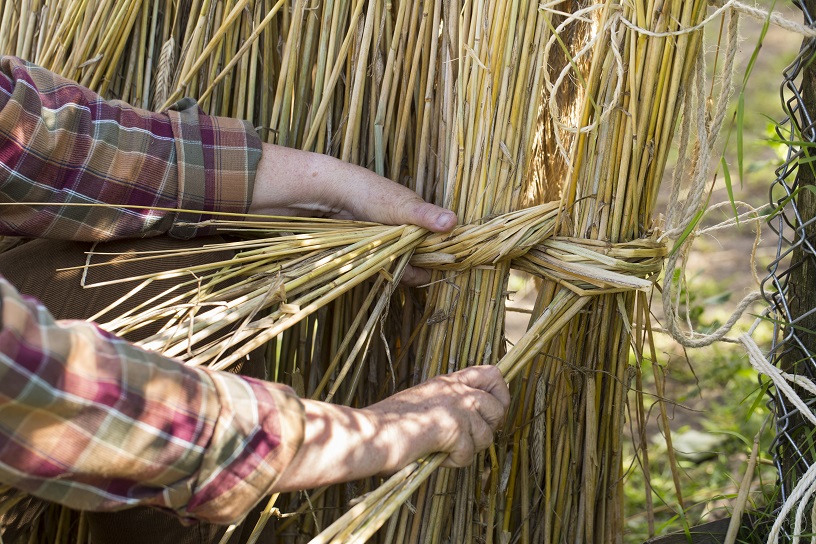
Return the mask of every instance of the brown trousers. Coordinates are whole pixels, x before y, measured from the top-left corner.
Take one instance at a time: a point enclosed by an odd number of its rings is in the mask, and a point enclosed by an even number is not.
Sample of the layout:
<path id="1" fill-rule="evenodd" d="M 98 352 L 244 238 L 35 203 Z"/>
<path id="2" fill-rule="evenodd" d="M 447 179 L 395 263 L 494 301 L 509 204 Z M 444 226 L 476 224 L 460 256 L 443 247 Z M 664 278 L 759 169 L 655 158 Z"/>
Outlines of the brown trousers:
<path id="1" fill-rule="evenodd" d="M 57 319 L 87 319 L 120 298 L 132 288 L 132 284 L 116 284 L 112 287 L 82 288 L 80 282 L 82 270 L 58 271 L 58 269 L 84 265 L 92 244 L 47 240 L 35 240 L 0 254 L 0 274 L 10 281 L 20 292 L 38 298 Z M 185 526 L 172 514 L 154 508 L 143 507 L 108 513 L 87 512 L 92 544 L 203 544 L 218 543 L 226 528 L 206 523 Z M 186 268 L 232 257 L 231 251 L 202 253 L 171 258 L 133 262 L 88 269 L 86 284 L 179 268 Z M 3 543 L 28 543 L 33 525 L 32 519 L 44 510 L 41 500 L 24 500 L 1 520 Z M 224 241 L 219 237 L 183 241 L 160 237 L 133 241 L 120 241 L 97 244 L 93 251 L 103 253 L 140 252 L 173 248 L 184 249 Z M 127 303 L 127 307 L 133 307 L 163 292 L 177 279 L 154 282 Z M 253 353 L 241 373 L 262 376 L 263 357 Z M 148 336 L 158 330 L 158 324 L 126 336 L 127 340 L 135 341 Z M 274 542 L 272 527 L 268 526 L 259 542 Z M 116 261 L 122 257 L 94 255 L 91 262 Z M 231 544 L 246 541 L 239 528 L 230 540 Z M 243 529 L 249 534 L 255 523 L 247 521 Z"/>

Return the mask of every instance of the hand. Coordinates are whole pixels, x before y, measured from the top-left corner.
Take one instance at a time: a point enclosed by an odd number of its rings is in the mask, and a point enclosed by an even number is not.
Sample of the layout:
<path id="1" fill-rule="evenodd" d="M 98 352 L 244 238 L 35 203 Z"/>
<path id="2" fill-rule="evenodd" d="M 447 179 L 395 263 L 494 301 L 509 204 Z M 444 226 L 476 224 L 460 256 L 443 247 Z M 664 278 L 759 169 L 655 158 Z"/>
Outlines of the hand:
<path id="1" fill-rule="evenodd" d="M 324 155 L 263 143 L 263 154 L 258 167 L 250 212 L 258 214 L 300 216 L 316 216 L 378 222 L 391 225 L 414 224 L 435 232 L 450 232 L 458 220 L 453 212 L 426 202 L 411 190 L 361 167 Z"/>
<path id="2" fill-rule="evenodd" d="M 362 167 L 341 161 L 329 156 L 264 143 L 262 156 L 258 167 L 250 210 L 254 214 L 296 216 L 316 216 L 377 222 L 391 225 L 412 224 L 423 227 L 433 232 L 449 232 L 456 226 L 457 218 L 453 212 L 424 201 L 411 190 Z M 428 271 L 408 265 L 401 282 L 410 286 L 419 286 L 431 280 Z"/>
<path id="3" fill-rule="evenodd" d="M 303 400 L 305 415 L 304 441 L 294 458 L 274 486 L 274 491 L 293 491 L 353 480 L 384 473 L 393 473 L 415 460 L 436 452 L 446 452 L 450 454 L 443 466 L 457 467 L 470 465 L 474 455 L 491 445 L 494 433 L 503 421 L 510 402 L 509 389 L 495 366 L 479 366 L 431 379 L 427 382 L 399 393 L 365 409 L 356 409 L 317 401 Z"/>
<path id="4" fill-rule="evenodd" d="M 494 433 L 502 423 L 510 403 L 509 390 L 499 370 L 493 366 L 480 366 L 469 368 L 449 375 L 437 377 L 413 388 L 403 391 L 368 408 L 375 425 L 383 428 L 389 443 L 394 444 L 396 460 L 390 470 L 396 470 L 420 457 L 436 452 L 446 452 L 450 455 L 442 466 L 459 467 L 470 465 L 475 455 L 488 447 L 493 441 Z"/>

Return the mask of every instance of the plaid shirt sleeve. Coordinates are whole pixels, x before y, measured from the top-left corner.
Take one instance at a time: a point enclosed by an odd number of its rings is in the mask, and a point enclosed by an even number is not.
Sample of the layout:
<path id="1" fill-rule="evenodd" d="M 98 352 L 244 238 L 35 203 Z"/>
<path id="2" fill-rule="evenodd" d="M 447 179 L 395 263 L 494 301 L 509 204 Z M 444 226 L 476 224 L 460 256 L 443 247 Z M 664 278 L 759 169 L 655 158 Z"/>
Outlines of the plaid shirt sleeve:
<path id="1" fill-rule="evenodd" d="M 84 87 L 15 57 L 0 57 L 0 205 L 4 211 L 0 220 L 0 235 L 94 241 L 165 234 L 183 238 L 210 233 L 206 227 L 189 226 L 211 217 L 207 212 L 247 212 L 261 149 L 260 139 L 247 121 L 203 115 L 197 104 L 186 98 L 164 113 L 147 112 L 116 101 L 106 101 Z"/>
<path id="2" fill-rule="evenodd" d="M 83 322 L 56 322 L 41 305 L 18 294 L 4 279 L 0 283 L 0 481 L 40 497 L 85 510 L 111 510 L 139 504 L 171 509 L 180 515 L 218 523 L 237 521 L 272 488 L 303 442 L 303 412 L 301 403 L 288 387 L 188 366 L 141 349 Z"/>
<path id="3" fill-rule="evenodd" d="M 270 491 L 301 445 L 303 434 L 303 406 L 288 387 L 191 367 L 143 350 L 83 322 L 56 322 L 42 305 L 22 296 L 0 277 L 0 481 L 40 497 L 85 510 L 112 510 L 135 505 L 151 505 L 175 511 L 180 515 L 223 524 L 237 520 Z M 91 241 L 165 233 L 184 238 L 205 233 L 206 229 L 188 225 L 208 218 L 208 212 L 243 212 L 247 210 L 261 145 L 251 126 L 241 121 L 206 116 L 189 100 L 162 114 L 151 113 L 116 102 L 106 102 L 85 88 L 17 58 L 0 58 L 0 234 Z"/>

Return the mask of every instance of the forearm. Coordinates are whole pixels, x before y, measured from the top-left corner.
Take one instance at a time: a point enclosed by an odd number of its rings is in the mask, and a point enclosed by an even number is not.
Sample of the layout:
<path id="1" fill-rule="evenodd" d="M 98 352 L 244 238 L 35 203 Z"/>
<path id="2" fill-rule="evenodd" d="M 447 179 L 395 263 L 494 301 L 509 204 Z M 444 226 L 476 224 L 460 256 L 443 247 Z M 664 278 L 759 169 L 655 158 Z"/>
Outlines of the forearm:
<path id="1" fill-rule="evenodd" d="M 157 354 L 144 351 L 85 322 L 55 322 L 43 307 L 19 295 L 8 283 L 0 278 L 0 481 L 40 497 L 83 510 L 112 510 L 141 504 L 173 509 L 181 515 L 224 524 L 240 518 L 268 492 L 302 442 L 302 407 L 289 388 L 186 366 Z"/>
<path id="2" fill-rule="evenodd" d="M 280 492 L 307 489 L 311 489 L 329 484 L 355 480 L 375 475 L 394 472 L 420 455 L 422 444 L 416 442 L 408 452 L 389 438 L 384 420 L 365 410 L 314 401 L 302 400 L 305 416 L 304 443 L 275 486 L 275 490 Z"/>
<path id="3" fill-rule="evenodd" d="M 470 367 L 454 374 L 434 378 L 418 386 L 404 390 L 365 409 L 356 409 L 313 401 L 303 401 L 305 416 L 304 443 L 274 487 L 278 491 L 308 489 L 339 482 L 395 472 L 412 462 L 435 452 L 450 453 L 445 466 L 466 466 L 472 462 L 473 455 L 487 447 L 493 441 L 493 433 L 501 424 L 510 402 L 508 388 L 496 366 Z"/>
<path id="4" fill-rule="evenodd" d="M 364 196 L 363 192 L 370 191 L 374 195 L 379 184 L 390 184 L 389 181 L 362 167 L 341 161 L 333 157 L 265 143 L 257 174 L 258 180 L 274 180 L 274 183 L 259 183 L 255 185 L 250 210 L 254 213 L 274 215 L 297 215 L 312 216 L 316 213 L 334 217 L 349 218 L 353 216 L 346 208 L 345 193 L 350 190 L 354 195 L 349 201 L 354 201 Z M 337 187 L 346 187 L 344 191 L 336 191 Z"/>

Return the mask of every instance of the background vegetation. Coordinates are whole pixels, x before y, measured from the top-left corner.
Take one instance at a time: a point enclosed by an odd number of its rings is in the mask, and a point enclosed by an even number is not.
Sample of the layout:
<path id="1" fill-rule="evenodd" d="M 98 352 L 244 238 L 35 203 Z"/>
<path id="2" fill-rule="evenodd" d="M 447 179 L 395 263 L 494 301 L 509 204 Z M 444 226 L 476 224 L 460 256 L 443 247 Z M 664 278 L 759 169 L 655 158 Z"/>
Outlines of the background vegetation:
<path id="1" fill-rule="evenodd" d="M 755 475 L 751 502 L 758 510 L 774 500 L 776 472 L 770 461 L 769 447 L 774 431 L 766 404 L 768 400 L 741 346 L 723 343 L 699 350 L 685 351 L 665 335 L 658 335 L 660 364 L 665 376 L 666 397 L 674 404 L 670 414 L 674 446 L 679 459 L 685 512 L 679 508 L 662 431 L 653 411 L 648 439 L 654 522 L 657 534 L 669 533 L 729 515 L 732 502 L 746 468 L 754 436 L 761 431 L 761 459 Z M 738 181 L 736 125 L 728 142 L 722 142 L 733 179 L 734 199 L 759 207 L 769 202 L 769 188 L 776 168 L 782 163 L 783 149 L 773 141 L 773 121 L 784 118 L 779 91 L 784 68 L 795 58 L 802 38 L 772 26 L 761 41 L 762 24 L 743 19 L 742 30 L 743 39 L 736 80 L 741 83 L 752 55 L 759 50 L 745 87 L 736 89 L 732 112 L 740 91 L 744 92 L 744 178 Z M 716 329 L 728 316 L 731 309 L 748 291 L 758 289 L 750 277 L 750 254 L 754 235 L 753 226 L 744 225 L 698 239 L 688 265 L 689 303 L 696 330 Z M 638 461 L 631 440 L 627 443 L 631 469 L 626 487 L 628 542 L 642 542 L 648 538 L 648 513 L 643 472 L 637 468 Z M 763 241 L 757 254 L 758 275 L 764 278 L 766 265 L 775 258 L 777 238 L 763 222 Z M 801 13 L 790 4 L 762 1 L 758 7 L 781 10 L 790 20 L 801 21 Z M 729 200 L 721 171 L 712 191 L 711 204 Z M 762 325 L 754 335 L 762 348 L 770 347 L 771 327 Z M 712 225 L 734 215 L 729 205 L 705 220 Z M 747 330 L 754 318 L 747 315 L 730 336 Z M 717 24 L 708 27 L 708 44 L 717 44 Z M 709 49 L 710 68 L 717 50 Z M 754 315 L 762 311 L 762 305 L 755 306 Z M 652 376 L 650 369 L 644 369 L 643 376 Z M 644 389 L 654 391 L 653 385 L 646 383 Z M 756 540 L 743 533 L 741 539 Z"/>

